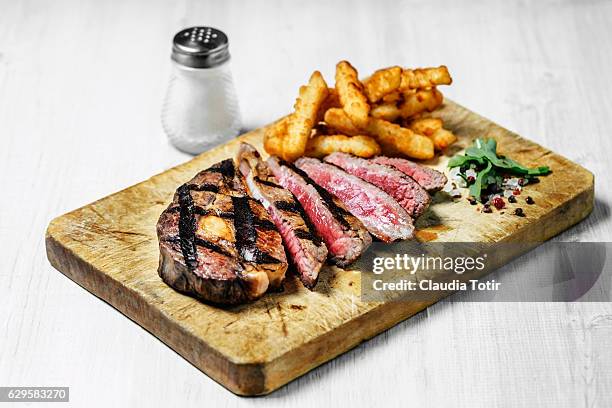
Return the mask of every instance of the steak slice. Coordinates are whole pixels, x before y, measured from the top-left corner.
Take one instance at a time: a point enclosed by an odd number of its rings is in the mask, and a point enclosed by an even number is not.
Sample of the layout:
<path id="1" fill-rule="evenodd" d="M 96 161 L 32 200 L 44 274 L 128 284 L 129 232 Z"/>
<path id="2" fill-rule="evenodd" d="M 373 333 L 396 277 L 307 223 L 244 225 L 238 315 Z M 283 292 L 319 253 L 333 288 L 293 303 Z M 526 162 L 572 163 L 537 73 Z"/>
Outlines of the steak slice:
<path id="1" fill-rule="evenodd" d="M 378 156 L 370 160 L 375 163 L 391 166 L 414 179 L 418 183 L 426 190 L 431 193 L 441 190 L 447 182 L 447 178 L 443 173 L 425 166 L 420 165 L 409 160 L 398 158 L 393 158 L 382 156 Z"/>
<path id="2" fill-rule="evenodd" d="M 413 237 L 414 229 L 411 218 L 404 208 L 386 193 L 375 186 L 355 176 L 349 174 L 335 166 L 325 163 L 313 158 L 300 158 L 295 163 L 297 167 L 303 171 L 314 181 L 342 201 L 348 210 L 361 221 L 372 234 L 383 241 L 388 242 L 404 239 L 409 239 Z"/>
<path id="3" fill-rule="evenodd" d="M 233 160 L 225 160 L 199 173 L 192 179 L 178 188 L 171 203 L 161 215 L 157 224 L 160 253 L 160 259 L 158 273 L 164 282 L 178 291 L 212 303 L 223 304 L 238 304 L 261 297 L 269 287 L 277 288 L 282 285 L 287 267 L 287 262 L 280 234 L 261 204 L 247 195 L 243 176 L 235 170 Z"/>
<path id="4" fill-rule="evenodd" d="M 246 143 L 241 143 L 236 162 L 241 173 L 245 176 L 247 187 L 252 197 L 261 202 L 268 212 L 279 230 L 286 248 L 292 260 L 296 267 L 299 278 L 307 288 L 312 289 L 317 283 L 319 272 L 326 259 L 328 251 L 303 209 L 292 193 L 278 184 L 271 171 L 261 158 L 257 150 L 252 146 Z"/>
<path id="5" fill-rule="evenodd" d="M 341 267 L 348 265 L 358 258 L 361 254 L 371 243 L 371 237 L 362 223 L 347 210 L 342 202 L 332 196 L 329 192 L 318 185 L 305 173 L 291 164 L 284 162 L 273 156 L 267 159 L 267 163 L 279 184 L 291 192 L 298 200 L 309 218 L 324 241 L 328 249 L 331 261 Z"/>
<path id="6" fill-rule="evenodd" d="M 409 215 L 415 218 L 422 214 L 429 204 L 430 198 L 427 192 L 414 180 L 398 170 L 392 167 L 375 163 L 365 159 L 339 152 L 335 152 L 325 157 L 324 161 L 340 167 L 347 172 L 364 180 L 378 187 L 390 195 L 407 211 Z"/>

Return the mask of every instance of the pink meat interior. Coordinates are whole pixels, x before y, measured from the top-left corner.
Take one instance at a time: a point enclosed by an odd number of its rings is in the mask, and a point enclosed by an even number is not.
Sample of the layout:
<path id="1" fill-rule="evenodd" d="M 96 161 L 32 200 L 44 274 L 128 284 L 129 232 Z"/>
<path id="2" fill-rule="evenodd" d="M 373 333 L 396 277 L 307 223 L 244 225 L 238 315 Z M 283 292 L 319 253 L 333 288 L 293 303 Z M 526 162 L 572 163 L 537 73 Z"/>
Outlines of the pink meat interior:
<path id="1" fill-rule="evenodd" d="M 376 187 L 333 166 L 310 158 L 301 158 L 295 164 L 304 171 L 317 183 L 340 199 L 344 203 L 351 213 L 360 219 L 369 230 L 385 241 L 408 238 L 412 236 L 413 228 L 410 217 L 404 209 L 388 195 Z"/>
<path id="2" fill-rule="evenodd" d="M 392 166 L 398 170 L 411 177 L 427 190 L 432 191 L 442 189 L 448 179 L 442 173 L 424 166 L 422 166 L 408 160 L 399 158 L 392 158 L 380 156 L 371 160 L 375 163 Z"/>
<path id="3" fill-rule="evenodd" d="M 370 162 L 370 161 L 341 153 L 335 153 L 326 157 L 325 161 L 336 165 L 342 168 L 349 173 L 369 182 L 377 186 L 392 196 L 410 215 L 415 217 L 421 214 L 425 209 L 429 203 L 430 199 L 426 191 L 415 181 L 394 168 Z"/>
<path id="4" fill-rule="evenodd" d="M 317 231 L 326 244 L 331 254 L 335 256 L 345 256 L 354 244 L 351 236 L 344 231 L 342 226 L 336 219 L 313 186 L 307 183 L 300 177 L 294 174 L 286 167 L 275 166 L 271 165 L 271 168 L 280 184 L 294 194 L 303 207 L 306 213 L 316 227 Z"/>

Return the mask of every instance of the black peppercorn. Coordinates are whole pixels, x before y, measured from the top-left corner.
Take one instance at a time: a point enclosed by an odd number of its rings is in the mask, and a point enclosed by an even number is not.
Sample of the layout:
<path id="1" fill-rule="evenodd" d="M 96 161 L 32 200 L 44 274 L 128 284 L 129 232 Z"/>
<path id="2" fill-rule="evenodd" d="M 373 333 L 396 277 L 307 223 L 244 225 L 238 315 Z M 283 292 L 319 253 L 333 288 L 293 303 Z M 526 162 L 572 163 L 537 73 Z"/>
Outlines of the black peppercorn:
<path id="1" fill-rule="evenodd" d="M 525 215 L 522 209 L 523 208 L 516 208 L 514 212 L 514 215 L 521 217 L 525 217 Z"/>
<path id="2" fill-rule="evenodd" d="M 489 204 L 485 204 L 483 207 L 483 212 L 486 213 L 492 213 L 492 210 Z"/>
<path id="3" fill-rule="evenodd" d="M 510 195 L 508 198 L 508 202 L 512 203 L 516 203 L 517 201 L 515 196 L 514 195 Z"/>
<path id="4" fill-rule="evenodd" d="M 526 199 L 526 203 L 530 205 L 534 204 L 535 203 L 532 197 L 530 196 L 529 195 Z"/>

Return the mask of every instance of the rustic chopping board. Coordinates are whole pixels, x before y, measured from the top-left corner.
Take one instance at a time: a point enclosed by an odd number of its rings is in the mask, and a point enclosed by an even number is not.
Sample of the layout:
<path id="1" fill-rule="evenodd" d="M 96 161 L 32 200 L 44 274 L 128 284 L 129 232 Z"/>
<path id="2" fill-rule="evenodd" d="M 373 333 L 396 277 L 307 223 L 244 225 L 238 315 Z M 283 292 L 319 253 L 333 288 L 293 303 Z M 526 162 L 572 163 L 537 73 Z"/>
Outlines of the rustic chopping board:
<path id="1" fill-rule="evenodd" d="M 258 129 L 136 185 L 54 219 L 48 227 L 46 241 L 48 259 L 54 267 L 95 295 L 106 301 L 154 335 L 212 378 L 237 394 L 246 395 L 266 394 L 429 306 L 434 302 L 408 302 L 366 303 L 360 301 L 360 272 L 325 267 L 315 291 L 308 291 L 292 276 L 287 279 L 284 292 L 266 295 L 257 302 L 225 309 L 210 306 L 176 292 L 162 282 L 157 273 L 158 249 L 155 227 L 159 215 L 169 203 L 176 188 L 201 170 L 222 159 L 233 157 L 240 141 L 248 141 L 262 151 L 263 129 Z M 526 208 L 526 218 L 515 217 L 511 212 L 487 214 L 479 213 L 464 199 L 454 201 L 437 197 L 429 210 L 417 223 L 419 239 L 428 241 L 481 242 L 542 242 L 584 219 L 592 211 L 594 196 L 594 181 L 591 173 L 573 162 L 521 137 L 448 100 L 437 114 L 460 139 L 452 154 L 470 145 L 473 138 L 487 136 L 498 140 L 498 151 L 528 166 L 549 165 L 553 174 L 542 178 L 540 183 L 525 188 L 537 203 Z M 443 170 L 449 157 L 443 156 L 427 164 Z"/>

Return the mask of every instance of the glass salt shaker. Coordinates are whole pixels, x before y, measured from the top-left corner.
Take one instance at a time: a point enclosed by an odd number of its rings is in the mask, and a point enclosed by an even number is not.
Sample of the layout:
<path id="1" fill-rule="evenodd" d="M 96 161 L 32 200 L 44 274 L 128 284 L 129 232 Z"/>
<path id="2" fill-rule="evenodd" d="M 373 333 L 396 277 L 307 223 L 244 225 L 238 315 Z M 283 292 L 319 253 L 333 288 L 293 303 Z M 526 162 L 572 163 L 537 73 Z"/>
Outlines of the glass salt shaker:
<path id="1" fill-rule="evenodd" d="M 230 59 L 228 38 L 222 31 L 209 27 L 191 27 L 178 32 L 173 39 L 172 55 L 173 69 L 162 111 L 162 121 L 163 127 L 171 143 L 180 150 L 192 154 L 198 154 L 238 135 L 241 124 L 239 108 L 229 64 Z"/>

